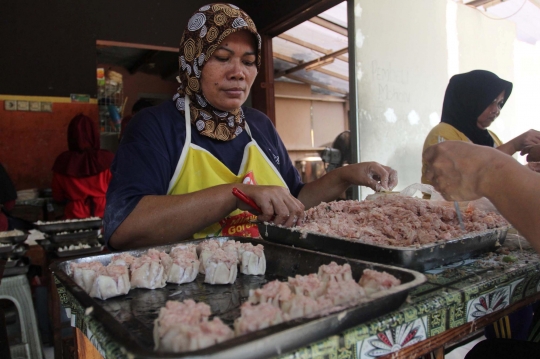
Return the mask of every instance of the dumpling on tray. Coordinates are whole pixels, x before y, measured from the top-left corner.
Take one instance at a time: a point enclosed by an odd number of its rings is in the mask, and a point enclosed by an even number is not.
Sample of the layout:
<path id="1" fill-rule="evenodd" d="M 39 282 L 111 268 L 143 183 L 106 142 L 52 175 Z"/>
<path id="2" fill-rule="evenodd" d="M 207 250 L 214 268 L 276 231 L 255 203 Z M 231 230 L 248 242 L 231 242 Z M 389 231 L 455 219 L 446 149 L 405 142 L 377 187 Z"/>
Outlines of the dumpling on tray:
<path id="1" fill-rule="evenodd" d="M 206 348 L 234 337 L 234 333 L 231 328 L 224 324 L 217 316 L 211 321 L 203 321 L 199 323 L 191 325 L 180 323 L 169 330 L 160 341 L 159 350 L 173 352 L 184 352 L 197 350 Z"/>
<path id="2" fill-rule="evenodd" d="M 269 303 L 262 303 L 255 306 L 248 302 L 245 302 L 241 307 L 241 316 L 235 320 L 234 325 L 236 335 L 241 335 L 272 326 L 288 320 L 288 316 L 285 314 L 278 308 Z"/>
<path id="3" fill-rule="evenodd" d="M 161 288 L 166 285 L 167 276 L 167 272 L 172 264 L 172 261 L 166 253 L 151 249 L 148 252 L 135 259 L 130 268 L 131 278 L 131 286 L 134 288 L 143 288 L 152 289 Z"/>
<path id="4" fill-rule="evenodd" d="M 308 296 L 306 296 L 299 294 L 295 294 L 291 300 L 287 301 L 282 304 L 282 311 L 288 315 L 290 320 L 303 317 L 309 315 L 318 311 L 320 306 L 318 302 L 314 299 Z"/>
<path id="5" fill-rule="evenodd" d="M 195 244 L 191 243 L 188 243 L 184 244 L 179 244 L 173 247 L 169 253 L 171 257 L 173 256 L 176 251 L 182 251 L 182 252 L 186 251 L 191 252 L 196 256 L 197 256 L 197 247 Z"/>
<path id="6" fill-rule="evenodd" d="M 216 240 L 204 240 L 197 245 L 197 253 L 199 256 L 200 265 L 199 267 L 199 271 L 201 274 L 205 274 L 206 262 L 209 257 L 212 256 L 215 251 L 220 248 L 220 243 Z"/>
<path id="7" fill-rule="evenodd" d="M 325 292 L 328 281 L 321 281 L 320 277 L 314 273 L 310 273 L 312 274 L 302 276 L 297 274 L 294 278 L 290 277 L 288 278 L 288 282 L 290 286 L 294 293 L 298 295 L 302 295 L 310 297 L 314 299 L 320 296 Z"/>
<path id="8" fill-rule="evenodd" d="M 158 317 L 154 323 L 154 335 L 155 349 L 160 351 L 179 352 L 190 351 L 205 348 L 231 338 L 234 336 L 234 332 L 219 319 L 216 317 L 211 321 L 207 321 L 211 313 L 210 308 L 206 303 L 197 303 L 192 300 L 185 300 L 184 302 L 168 301 L 165 306 L 161 309 Z"/>
<path id="9" fill-rule="evenodd" d="M 232 284 L 236 280 L 237 274 L 237 256 L 231 252 L 227 252 L 222 249 L 216 249 L 210 257 L 205 261 L 205 283 L 214 284 Z"/>
<path id="10" fill-rule="evenodd" d="M 98 274 L 99 269 L 103 267 L 103 265 L 101 262 L 93 261 L 91 262 L 71 263 L 70 266 L 72 276 L 76 284 L 83 288 L 85 292 L 89 293 L 91 290 L 95 280 Z"/>
<path id="11" fill-rule="evenodd" d="M 180 249 L 176 246 L 171 252 L 170 256 L 172 260 L 172 264 L 167 277 L 167 282 L 179 284 L 191 282 L 195 280 L 199 272 L 200 263 L 195 252 L 195 247 Z"/>
<path id="12" fill-rule="evenodd" d="M 125 265 L 112 265 L 102 267 L 98 270 L 98 274 L 89 293 L 90 296 L 104 300 L 113 297 L 126 294 L 129 292 L 131 286 L 130 283 L 128 269 Z"/>
<path id="13" fill-rule="evenodd" d="M 328 281 L 332 280 L 337 281 L 345 281 L 353 279 L 352 275 L 352 271 L 350 266 L 347 262 L 343 265 L 339 265 L 335 262 L 332 261 L 329 265 L 321 265 L 319 268 L 318 274 L 322 282 L 323 281 Z"/>
<path id="14" fill-rule="evenodd" d="M 287 284 L 278 280 L 274 280 L 265 284 L 262 288 L 251 290 L 249 292 L 248 302 L 254 304 L 263 303 L 267 303 L 272 305 L 278 308 L 281 308 L 282 304 L 290 300 L 292 295 L 291 290 Z"/>
<path id="15" fill-rule="evenodd" d="M 117 265 L 121 265 L 126 266 L 129 270 L 129 268 L 135 259 L 136 258 L 128 253 L 121 253 L 119 254 L 113 255 L 110 264 Z"/>
<path id="16" fill-rule="evenodd" d="M 266 261 L 264 253 L 264 247 L 260 244 L 255 246 L 250 243 L 242 243 L 239 247 L 239 251 L 240 269 L 241 273 L 248 275 L 264 275 L 266 268 Z"/>
<path id="17" fill-rule="evenodd" d="M 364 269 L 363 274 L 359 281 L 359 285 L 364 288 L 364 289 L 368 295 L 382 290 L 386 290 L 393 287 L 400 285 L 401 281 L 394 276 L 386 272 L 379 272 L 374 270 L 368 269 Z"/>

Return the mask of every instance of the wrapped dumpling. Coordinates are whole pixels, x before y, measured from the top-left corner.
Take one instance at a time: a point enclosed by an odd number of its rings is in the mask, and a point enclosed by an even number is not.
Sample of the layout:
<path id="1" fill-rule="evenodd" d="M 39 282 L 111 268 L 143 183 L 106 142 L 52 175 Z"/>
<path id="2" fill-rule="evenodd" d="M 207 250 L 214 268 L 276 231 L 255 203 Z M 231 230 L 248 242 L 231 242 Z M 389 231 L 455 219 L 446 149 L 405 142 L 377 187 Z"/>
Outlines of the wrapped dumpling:
<path id="1" fill-rule="evenodd" d="M 86 293 L 90 293 L 95 280 L 98 274 L 99 269 L 103 267 L 103 265 L 101 262 L 94 261 L 90 262 L 72 263 L 70 265 L 72 276 L 76 284 L 83 288 Z"/>
<path id="2" fill-rule="evenodd" d="M 129 268 L 135 259 L 135 257 L 127 253 L 121 253 L 113 256 L 110 263 L 110 264 L 117 265 L 121 265 L 126 266 L 129 270 Z"/>
<path id="3" fill-rule="evenodd" d="M 240 269 L 241 273 L 248 275 L 264 275 L 266 268 L 266 261 L 264 253 L 264 247 L 260 244 L 254 246 L 250 243 L 242 243 L 240 247 L 241 254 Z"/>
<path id="4" fill-rule="evenodd" d="M 181 325 L 189 326 L 196 326 L 201 322 L 207 320 L 211 313 L 210 307 L 206 304 L 201 302 L 197 303 L 190 299 L 181 302 L 173 301 L 167 301 L 164 307 L 161 308 L 158 316 L 154 323 L 154 337 L 155 349 L 170 350 L 174 347 L 174 343 L 177 339 L 178 333 L 182 332 Z"/>
<path id="5" fill-rule="evenodd" d="M 386 272 L 380 272 L 373 270 L 369 269 L 365 269 L 362 276 L 359 281 L 359 285 L 365 290 L 368 295 L 382 290 L 386 290 L 392 287 L 400 285 L 401 281 L 392 275 Z"/>
<path id="6" fill-rule="evenodd" d="M 223 251 L 222 249 L 218 249 L 205 261 L 205 283 L 214 284 L 232 284 L 236 280 L 237 272 L 237 256 L 232 253 Z"/>
<path id="7" fill-rule="evenodd" d="M 290 277 L 288 278 L 288 282 L 295 294 L 300 295 L 308 296 L 315 299 L 323 294 L 326 290 L 327 282 L 321 281 L 318 275 L 312 272 L 311 274 L 303 276 L 297 274 L 294 278 Z"/>
<path id="8" fill-rule="evenodd" d="M 104 300 L 113 297 L 127 294 L 131 288 L 127 266 L 119 265 L 109 265 L 99 269 L 98 274 L 94 282 L 89 296 Z"/>
<path id="9" fill-rule="evenodd" d="M 338 281 L 344 281 L 353 279 L 350 265 L 346 262 L 343 266 L 336 264 L 338 263 L 332 261 L 329 265 L 321 265 L 319 268 L 318 274 L 321 280 L 326 282 L 331 280 Z"/>
<path id="10" fill-rule="evenodd" d="M 293 296 L 291 300 L 283 303 L 282 307 L 282 311 L 288 315 L 290 320 L 303 317 L 315 313 L 319 310 L 319 303 L 314 299 L 308 296 L 300 295 L 298 294 Z"/>
<path id="11" fill-rule="evenodd" d="M 192 325 L 179 323 L 169 330 L 161 339 L 159 343 L 159 351 L 172 352 L 178 353 L 197 350 L 209 347 L 234 337 L 234 333 L 231 328 L 226 325 L 216 316 L 212 321 L 205 321 Z"/>
<path id="12" fill-rule="evenodd" d="M 179 244 L 173 247 L 169 253 L 171 257 L 173 256 L 176 251 L 180 251 L 185 252 L 185 251 L 192 252 L 196 257 L 197 255 L 197 247 L 195 244 L 191 243 L 188 243 L 184 244 Z"/>
<path id="13" fill-rule="evenodd" d="M 239 263 L 241 260 L 241 255 L 239 251 L 240 247 L 242 246 L 242 242 L 231 240 L 227 240 L 221 245 L 221 249 L 222 249 L 227 252 L 234 253 L 238 258 Z"/>
<path id="14" fill-rule="evenodd" d="M 171 252 L 172 265 L 168 273 L 167 282 L 179 284 L 191 282 L 195 280 L 199 272 L 199 267 L 200 263 L 198 259 L 195 251 L 193 246 L 193 250 L 189 249 L 181 250 L 182 249 L 177 249 Z"/>
<path id="15" fill-rule="evenodd" d="M 220 243 L 216 240 L 204 240 L 197 245 L 197 253 L 199 256 L 200 265 L 199 267 L 199 271 L 201 274 L 205 274 L 205 268 L 207 259 L 212 256 L 215 251 L 220 248 Z"/>
<path id="16" fill-rule="evenodd" d="M 341 305 L 345 304 L 348 305 L 355 303 L 359 301 L 366 296 L 365 290 L 352 279 L 351 280 L 333 281 L 329 281 L 326 290 L 325 297 L 330 300 L 331 300 L 334 306 Z"/>
<path id="17" fill-rule="evenodd" d="M 284 314 L 280 309 L 268 303 L 262 303 L 255 306 L 248 302 L 245 302 L 241 307 L 241 316 L 235 320 L 234 327 L 236 335 L 241 335 L 282 323 L 288 319 L 288 316 Z"/>
<path id="18" fill-rule="evenodd" d="M 135 259 L 130 268 L 131 280 L 131 286 L 134 288 L 143 288 L 152 289 L 161 288 L 166 285 L 167 276 L 164 265 L 161 260 L 160 255 L 152 252 L 151 255 L 145 254 Z"/>
<path id="19" fill-rule="evenodd" d="M 281 308 L 282 304 L 290 300 L 292 296 L 291 290 L 287 284 L 278 280 L 274 280 L 266 284 L 262 287 L 254 290 L 250 290 L 250 294 L 247 301 L 253 304 L 263 303 L 267 303 L 272 305 L 278 308 Z"/>

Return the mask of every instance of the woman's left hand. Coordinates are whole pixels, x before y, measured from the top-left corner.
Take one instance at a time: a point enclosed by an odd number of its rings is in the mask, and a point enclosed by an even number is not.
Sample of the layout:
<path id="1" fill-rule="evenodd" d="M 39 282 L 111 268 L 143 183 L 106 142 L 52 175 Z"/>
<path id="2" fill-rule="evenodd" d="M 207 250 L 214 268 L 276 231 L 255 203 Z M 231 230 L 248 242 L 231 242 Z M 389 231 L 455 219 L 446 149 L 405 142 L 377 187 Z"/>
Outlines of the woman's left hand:
<path id="1" fill-rule="evenodd" d="M 360 185 L 369 187 L 378 192 L 382 190 L 392 190 L 397 185 L 398 181 L 397 171 L 387 166 L 382 165 L 376 162 L 364 162 L 360 163 L 352 164 L 345 167 L 348 173 L 347 178 L 348 182 L 355 185 Z"/>
<path id="2" fill-rule="evenodd" d="M 540 131 L 532 129 L 511 140 L 514 146 L 515 152 L 520 151 L 522 155 L 526 153 L 525 150 L 531 146 L 540 145 Z"/>
<path id="3" fill-rule="evenodd" d="M 531 146 L 526 148 L 522 150 L 520 154 L 523 155 L 527 155 L 527 158 L 526 158 L 528 162 L 540 162 L 540 145 L 534 145 L 536 146 Z"/>

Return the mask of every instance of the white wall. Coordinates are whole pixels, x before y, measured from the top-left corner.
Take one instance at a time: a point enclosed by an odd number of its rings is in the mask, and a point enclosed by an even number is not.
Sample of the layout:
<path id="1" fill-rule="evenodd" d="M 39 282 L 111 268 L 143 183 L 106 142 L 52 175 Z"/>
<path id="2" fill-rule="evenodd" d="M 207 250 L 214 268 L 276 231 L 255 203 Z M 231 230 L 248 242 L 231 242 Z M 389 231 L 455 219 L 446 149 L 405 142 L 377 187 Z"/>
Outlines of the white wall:
<path id="1" fill-rule="evenodd" d="M 511 21 L 490 19 L 477 10 L 452 1 L 414 0 L 399 1 L 391 0 L 355 0 L 356 72 L 359 105 L 358 111 L 360 150 L 360 161 L 377 161 L 395 168 L 399 175 L 399 190 L 413 183 L 420 182 L 421 172 L 421 153 L 424 140 L 431 128 L 439 122 L 446 85 L 452 75 L 476 69 L 489 70 L 514 83 L 514 90 L 501 115 L 490 128 L 505 142 L 530 128 L 540 129 L 538 112 L 533 107 L 540 99 L 540 45 L 534 46 L 516 41 L 515 25 Z M 362 187 L 361 198 L 373 192 Z"/>

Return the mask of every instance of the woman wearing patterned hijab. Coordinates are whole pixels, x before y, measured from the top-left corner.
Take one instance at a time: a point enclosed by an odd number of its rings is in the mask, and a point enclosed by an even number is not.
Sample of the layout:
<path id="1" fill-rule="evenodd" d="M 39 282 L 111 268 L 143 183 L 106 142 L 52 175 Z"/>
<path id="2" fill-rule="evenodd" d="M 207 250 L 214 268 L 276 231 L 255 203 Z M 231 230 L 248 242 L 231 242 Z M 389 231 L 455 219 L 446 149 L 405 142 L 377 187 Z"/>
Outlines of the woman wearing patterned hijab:
<path id="1" fill-rule="evenodd" d="M 349 165 L 333 171 L 314 182 L 304 185 L 269 117 L 254 109 L 243 106 L 260 67 L 261 55 L 261 39 L 251 18 L 239 8 L 231 4 L 209 4 L 198 9 L 190 19 L 180 41 L 179 64 L 179 88 L 172 101 L 142 111 L 134 116 L 118 150 L 112 168 L 113 177 L 107 196 L 107 206 L 104 220 L 106 241 L 110 247 L 120 249 L 169 243 L 192 237 L 198 238 L 218 235 L 256 237 L 260 233 L 252 220 L 268 221 L 289 227 L 303 223 L 304 209 L 336 198 L 351 185 L 367 185 L 375 189 L 395 187 L 398 175 L 391 169 L 373 162 Z M 232 190 L 236 186 L 255 201 L 263 213 L 251 214 L 252 209 L 232 195 Z"/>
<path id="2" fill-rule="evenodd" d="M 504 144 L 495 134 L 487 129 L 499 115 L 501 110 L 511 94 L 513 86 L 511 82 L 505 81 L 492 72 L 481 70 L 474 70 L 470 72 L 454 75 L 450 80 L 445 93 L 441 118 L 441 122 L 431 130 L 425 140 L 423 150 L 432 145 L 445 141 L 452 140 L 472 142 L 474 144 L 495 147 L 505 153 L 511 155 L 518 151 L 526 154 L 531 146 L 540 144 L 540 131 L 530 130 Z M 425 163 L 422 165 L 422 183 L 428 183 L 425 177 Z"/>

